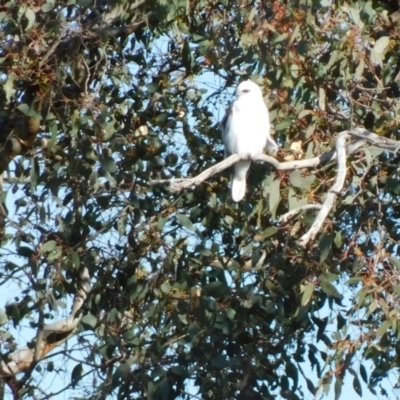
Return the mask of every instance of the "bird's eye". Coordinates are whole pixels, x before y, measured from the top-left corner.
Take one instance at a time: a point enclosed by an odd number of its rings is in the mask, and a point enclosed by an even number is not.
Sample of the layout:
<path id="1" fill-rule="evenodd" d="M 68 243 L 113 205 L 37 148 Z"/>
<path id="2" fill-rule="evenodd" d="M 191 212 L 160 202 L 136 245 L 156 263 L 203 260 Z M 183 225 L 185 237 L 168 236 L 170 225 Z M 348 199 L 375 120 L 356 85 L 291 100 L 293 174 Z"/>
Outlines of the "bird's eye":
<path id="1" fill-rule="evenodd" d="M 243 93 L 247 93 L 250 92 L 250 89 L 243 89 Z"/>

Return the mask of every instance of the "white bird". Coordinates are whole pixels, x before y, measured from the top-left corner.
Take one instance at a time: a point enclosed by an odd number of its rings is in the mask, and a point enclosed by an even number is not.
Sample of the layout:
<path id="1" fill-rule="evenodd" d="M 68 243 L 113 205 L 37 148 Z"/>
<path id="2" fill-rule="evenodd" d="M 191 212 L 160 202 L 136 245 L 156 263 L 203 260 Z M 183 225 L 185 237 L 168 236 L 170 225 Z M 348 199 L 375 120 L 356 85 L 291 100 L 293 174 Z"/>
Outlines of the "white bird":
<path id="1" fill-rule="evenodd" d="M 239 84 L 236 90 L 236 98 L 229 107 L 221 123 L 222 124 L 223 138 L 225 149 L 225 158 L 235 153 L 245 157 L 255 157 L 262 154 L 265 147 L 267 146 L 267 150 L 272 153 L 277 151 L 278 147 L 270 135 L 270 126 L 269 113 L 263 99 L 261 88 L 255 83 L 250 80 L 246 80 Z M 231 193 L 233 201 L 238 202 L 244 198 L 246 190 L 246 177 L 252 161 L 238 161 L 233 167 L 231 182 Z"/>

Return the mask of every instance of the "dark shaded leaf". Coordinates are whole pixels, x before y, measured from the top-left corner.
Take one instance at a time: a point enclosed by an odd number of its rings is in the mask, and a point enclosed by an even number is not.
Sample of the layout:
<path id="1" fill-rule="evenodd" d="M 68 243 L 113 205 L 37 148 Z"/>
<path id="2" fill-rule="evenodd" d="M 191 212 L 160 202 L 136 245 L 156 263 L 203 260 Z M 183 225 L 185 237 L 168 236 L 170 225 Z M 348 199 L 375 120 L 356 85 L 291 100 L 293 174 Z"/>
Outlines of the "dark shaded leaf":
<path id="1" fill-rule="evenodd" d="M 362 398 L 362 392 L 361 383 L 357 375 L 354 375 L 353 383 L 353 387 L 356 393 Z"/>
<path id="2" fill-rule="evenodd" d="M 83 365 L 80 363 L 73 368 L 73 369 L 71 373 L 71 386 L 75 388 L 77 383 L 78 383 L 82 376 L 83 370 Z"/>
<path id="3" fill-rule="evenodd" d="M 367 385 L 368 383 L 368 377 L 367 372 L 365 367 L 361 362 L 360 367 L 360 374 L 363 380 Z"/>
<path id="4" fill-rule="evenodd" d="M 204 295 L 211 296 L 215 298 L 225 297 L 228 293 L 229 295 L 229 289 L 224 282 L 216 281 L 208 284 L 203 287 L 203 291 Z"/>

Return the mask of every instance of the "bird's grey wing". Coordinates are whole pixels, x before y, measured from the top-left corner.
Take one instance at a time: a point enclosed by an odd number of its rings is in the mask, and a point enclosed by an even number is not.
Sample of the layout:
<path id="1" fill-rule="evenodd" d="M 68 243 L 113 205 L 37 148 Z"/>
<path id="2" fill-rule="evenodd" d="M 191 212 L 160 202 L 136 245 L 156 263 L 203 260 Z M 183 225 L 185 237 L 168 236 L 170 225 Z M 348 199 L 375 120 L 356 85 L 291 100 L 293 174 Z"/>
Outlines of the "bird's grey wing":
<path id="1" fill-rule="evenodd" d="M 271 134 L 271 130 L 269 112 L 268 108 L 264 101 L 264 105 L 266 110 L 268 123 L 267 139 L 266 138 L 265 149 L 266 147 L 268 153 L 273 154 L 275 154 L 279 149 L 279 147 L 272 137 Z"/>
<path id="2" fill-rule="evenodd" d="M 223 118 L 221 121 L 222 138 L 224 143 L 225 149 L 225 157 L 229 156 L 231 154 L 229 151 L 229 134 L 232 118 L 233 102 L 232 102 L 227 109 Z"/>

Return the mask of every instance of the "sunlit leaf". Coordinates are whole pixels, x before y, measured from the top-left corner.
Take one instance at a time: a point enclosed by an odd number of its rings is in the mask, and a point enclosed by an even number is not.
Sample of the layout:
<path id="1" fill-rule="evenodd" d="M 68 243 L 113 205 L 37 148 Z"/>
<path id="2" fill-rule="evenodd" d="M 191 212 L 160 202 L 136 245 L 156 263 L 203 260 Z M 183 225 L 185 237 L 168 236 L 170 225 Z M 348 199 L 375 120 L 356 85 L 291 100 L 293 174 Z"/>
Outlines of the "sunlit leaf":
<path id="1" fill-rule="evenodd" d="M 56 5 L 52 2 L 46 2 L 44 5 L 43 3 L 42 10 L 45 14 L 46 13 L 52 10 L 55 6 Z"/>
<path id="2" fill-rule="evenodd" d="M 281 199 L 280 194 L 280 181 L 277 179 L 272 182 L 269 188 L 269 194 L 270 192 L 269 199 L 269 207 L 273 217 L 275 216 L 277 209 L 278 206 Z"/>
<path id="3" fill-rule="evenodd" d="M 391 325 L 391 321 L 389 320 L 385 320 L 385 322 L 384 320 L 378 329 L 377 329 L 376 333 L 376 337 L 379 338 L 381 337 L 387 332 Z"/>
<path id="4" fill-rule="evenodd" d="M 310 283 L 306 285 L 303 292 L 301 303 L 302 306 L 306 306 L 309 302 L 311 298 L 314 291 L 314 284 L 312 283 Z"/>
<path id="5" fill-rule="evenodd" d="M 25 17 L 27 18 L 28 22 L 28 23 L 25 29 L 28 30 L 33 26 L 35 22 L 36 16 L 33 10 L 29 8 L 28 7 L 25 13 Z"/>
<path id="6" fill-rule="evenodd" d="M 183 214 L 178 214 L 176 217 L 179 223 L 185 228 L 193 232 L 195 232 L 195 228 L 192 222 L 189 217 Z"/>
<path id="7" fill-rule="evenodd" d="M 56 246 L 56 241 L 52 240 L 50 240 L 43 244 L 42 248 L 41 249 L 42 252 L 50 252 L 54 250 Z"/>

